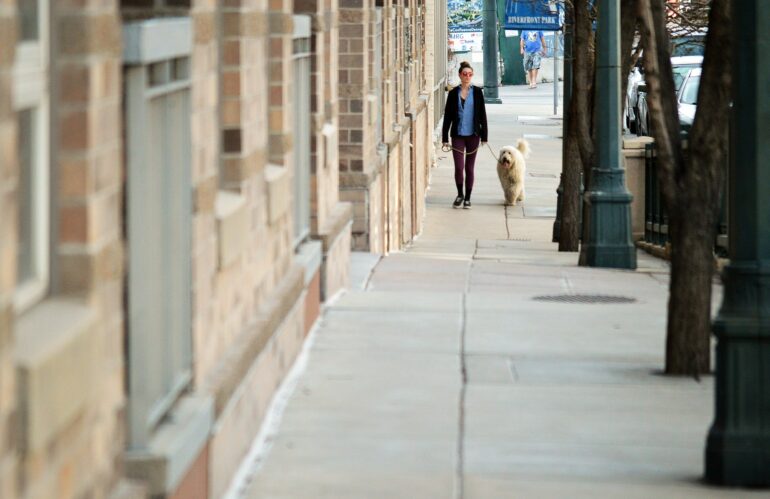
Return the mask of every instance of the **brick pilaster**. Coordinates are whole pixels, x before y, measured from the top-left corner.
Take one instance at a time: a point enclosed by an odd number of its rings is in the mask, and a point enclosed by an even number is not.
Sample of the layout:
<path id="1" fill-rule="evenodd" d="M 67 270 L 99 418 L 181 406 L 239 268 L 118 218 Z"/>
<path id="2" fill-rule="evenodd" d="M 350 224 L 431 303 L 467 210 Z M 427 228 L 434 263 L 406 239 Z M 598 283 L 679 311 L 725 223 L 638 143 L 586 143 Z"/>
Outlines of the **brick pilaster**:
<path id="1" fill-rule="evenodd" d="M 94 376 L 88 386 L 78 388 L 93 395 L 83 405 L 76 420 L 52 436 L 46 448 L 27 448 L 21 456 L 20 482 L 29 497 L 54 493 L 62 497 L 107 495 L 118 479 L 120 458 L 124 449 L 124 431 L 120 415 L 124 404 L 123 333 L 124 316 L 122 307 L 123 251 L 121 227 L 122 179 L 122 107 L 121 28 L 117 0 L 64 0 L 50 3 L 51 46 L 54 50 L 50 63 L 51 179 L 53 259 L 50 298 L 75 298 L 91 310 L 96 322 L 88 345 L 100 351 L 93 364 Z"/>
<path id="2" fill-rule="evenodd" d="M 97 273 L 98 265 L 113 257 L 120 258 L 121 153 L 121 33 L 116 1 L 95 2 L 84 8 L 74 1 L 57 2 L 58 40 L 52 40 L 58 51 L 51 67 L 52 77 L 58 80 L 57 108 L 51 110 L 51 119 L 58 134 L 50 139 L 56 146 L 55 164 L 58 171 L 58 231 L 57 254 L 61 271 L 59 293 L 90 295 L 98 291 L 104 277 L 113 281 L 121 278 L 121 267 L 113 267 L 110 275 L 102 276 Z"/>
<path id="3" fill-rule="evenodd" d="M 370 17 L 375 3 L 371 0 L 339 0 L 339 68 L 340 116 L 339 120 L 340 132 L 340 172 L 363 172 L 366 164 L 370 162 L 373 151 L 373 147 L 367 100 L 369 92 L 370 62 L 369 40 L 370 36 Z"/>
<path id="4" fill-rule="evenodd" d="M 268 71 L 266 78 L 269 95 L 269 114 L 268 118 L 269 128 L 269 158 L 271 163 L 291 167 L 293 142 L 292 125 L 292 78 L 293 70 L 292 66 L 293 0 L 269 0 L 269 19 Z"/>
<path id="5" fill-rule="evenodd" d="M 208 358 L 216 356 L 212 343 L 210 327 L 214 320 L 213 288 L 216 276 L 217 248 L 215 207 L 220 180 L 221 141 L 222 131 L 220 125 L 220 88 L 221 84 L 220 65 L 219 15 L 216 0 L 194 0 L 191 11 L 193 35 L 193 48 L 191 68 L 191 112 L 192 178 L 194 194 L 193 215 L 192 272 L 193 344 L 196 353 L 194 382 L 198 387 L 201 382 L 201 376 L 213 361 Z"/>
<path id="6" fill-rule="evenodd" d="M 234 0 L 222 6 L 221 61 L 222 95 L 221 112 L 223 169 L 221 185 L 230 188 L 241 188 L 240 183 L 265 167 L 268 138 L 265 125 L 259 121 L 267 114 L 268 82 L 265 38 L 267 31 L 267 19 L 265 10 L 258 2 L 246 0 Z"/>

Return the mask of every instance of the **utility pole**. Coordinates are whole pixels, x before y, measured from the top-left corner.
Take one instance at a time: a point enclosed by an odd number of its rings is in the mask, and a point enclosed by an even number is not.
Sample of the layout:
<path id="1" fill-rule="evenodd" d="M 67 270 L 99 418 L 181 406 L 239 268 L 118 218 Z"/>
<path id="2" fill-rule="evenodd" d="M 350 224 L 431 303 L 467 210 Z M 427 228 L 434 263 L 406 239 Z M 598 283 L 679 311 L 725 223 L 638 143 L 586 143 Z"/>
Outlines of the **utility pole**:
<path id="1" fill-rule="evenodd" d="M 558 61 L 559 41 L 559 34 L 558 30 L 553 32 L 554 40 L 554 63 L 553 100 L 553 113 L 555 117 L 558 112 L 558 95 L 559 65 Z"/>
<path id="2" fill-rule="evenodd" d="M 770 3 L 765 0 L 745 0 L 732 2 L 733 55 L 733 140 L 729 174 L 729 263 L 723 272 L 724 290 L 722 305 L 712 329 L 717 338 L 715 392 L 715 419 L 707 437 L 705 460 L 705 474 L 708 481 L 722 485 L 744 487 L 770 487 L 770 320 L 770 190 L 770 129 L 767 125 L 767 117 L 770 110 L 770 95 L 767 91 L 767 53 L 761 49 L 770 45 Z"/>
<path id="3" fill-rule="evenodd" d="M 498 91 L 498 54 L 497 19 L 496 0 L 484 0 L 483 7 L 483 39 L 484 77 L 484 94 L 486 103 L 502 103 Z"/>
<path id="4" fill-rule="evenodd" d="M 625 184 L 625 171 L 622 163 L 621 148 L 620 49 L 620 6 L 618 0 L 599 0 L 599 12 L 597 42 L 597 89 L 596 94 L 597 162 L 592 171 L 587 201 L 590 205 L 589 231 L 585 249 L 585 262 L 586 266 L 630 269 L 636 269 L 636 251 L 632 241 L 630 208 L 632 197 Z"/>
<path id="5" fill-rule="evenodd" d="M 563 51 L 564 55 L 563 97 L 562 142 L 562 159 L 563 165 L 572 160 L 567 153 L 566 147 L 567 145 L 567 131 L 569 127 L 568 121 L 572 95 L 573 59 L 572 55 L 573 51 L 573 7 L 570 5 L 565 5 L 565 13 L 563 29 L 564 39 L 564 47 Z M 563 172 L 560 176 L 560 181 L 557 191 L 557 212 L 552 231 L 552 242 L 556 243 L 560 241 L 563 198 Z"/>

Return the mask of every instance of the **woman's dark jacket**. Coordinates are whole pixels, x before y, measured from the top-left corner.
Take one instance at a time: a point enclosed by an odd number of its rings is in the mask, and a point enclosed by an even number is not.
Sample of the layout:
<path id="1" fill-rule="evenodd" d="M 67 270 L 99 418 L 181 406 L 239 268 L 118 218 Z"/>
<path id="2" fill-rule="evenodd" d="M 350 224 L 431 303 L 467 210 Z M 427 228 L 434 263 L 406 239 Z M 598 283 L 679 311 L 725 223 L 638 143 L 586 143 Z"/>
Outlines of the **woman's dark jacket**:
<path id="1" fill-rule="evenodd" d="M 462 87 L 458 85 L 448 93 L 445 109 L 442 133 L 442 142 L 449 143 L 450 128 L 452 137 L 458 136 L 457 129 L 459 124 L 458 107 L 459 93 Z M 479 135 L 482 142 L 487 142 L 488 134 L 488 130 L 486 113 L 482 88 L 471 86 L 473 90 L 474 104 L 474 132 Z"/>

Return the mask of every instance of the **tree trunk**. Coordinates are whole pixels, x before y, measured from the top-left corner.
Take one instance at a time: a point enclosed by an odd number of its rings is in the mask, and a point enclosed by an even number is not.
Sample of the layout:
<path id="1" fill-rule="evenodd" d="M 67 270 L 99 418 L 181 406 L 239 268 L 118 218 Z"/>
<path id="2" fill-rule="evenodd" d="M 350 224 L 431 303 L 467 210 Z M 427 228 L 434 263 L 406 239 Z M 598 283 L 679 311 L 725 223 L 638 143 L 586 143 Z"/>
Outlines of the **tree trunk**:
<path id="1" fill-rule="evenodd" d="M 657 162 L 661 193 L 670 213 L 676 211 L 680 208 L 677 197 L 683 161 L 678 113 L 678 105 L 673 78 L 673 71 L 670 59 L 669 39 L 666 22 L 665 0 L 638 0 L 641 38 L 645 49 L 644 59 L 645 79 L 648 88 L 647 101 L 652 132 L 656 145 Z"/>
<path id="2" fill-rule="evenodd" d="M 575 126 L 574 130 L 582 168 L 584 185 L 590 186 L 591 169 L 594 163 L 595 140 L 593 127 L 594 119 L 595 61 L 593 23 L 592 9 L 589 9 L 589 0 L 575 0 L 575 30 L 573 84 L 573 102 L 574 110 L 571 114 L 574 118 Z M 582 229 L 583 241 L 587 240 L 590 221 L 588 203 L 583 203 L 582 217 L 583 225 Z M 579 257 L 579 264 L 584 265 L 586 256 L 582 246 Z"/>
<path id="3" fill-rule="evenodd" d="M 729 132 L 727 121 L 732 84 L 730 0 L 713 0 L 709 17 L 709 31 L 698 99 L 699 104 L 689 141 L 690 152 L 683 163 L 677 213 L 682 214 L 681 227 L 677 229 L 676 240 L 672 242 L 672 265 L 666 363 L 666 372 L 673 374 L 695 374 L 708 372 L 710 368 L 711 297 L 713 266 L 713 248 L 719 211 L 719 202 L 726 169 Z"/>
<path id="4" fill-rule="evenodd" d="M 569 106 L 565 106 L 563 138 L 562 177 L 562 202 L 558 250 L 568 252 L 578 251 L 580 238 L 579 230 L 580 214 L 580 175 L 583 168 L 577 141 L 577 130 L 578 122 L 574 114 L 577 108 L 573 97 Z M 574 9 L 571 3 L 566 3 L 564 30 L 567 37 L 567 30 L 574 34 Z M 573 77 L 571 90 L 574 97 L 575 83 Z"/>
<path id="5" fill-rule="evenodd" d="M 574 252 L 579 250 L 580 234 L 580 180 L 582 165 L 580 158 L 575 129 L 570 129 L 564 138 L 565 142 L 565 163 L 562 168 L 563 193 L 562 198 L 562 212 L 559 245 L 559 251 L 569 251 Z M 575 112 L 574 107 L 569 110 L 571 116 Z M 569 116 L 568 121 L 573 121 L 573 117 Z"/>
<path id="6" fill-rule="evenodd" d="M 706 49 L 698 99 L 699 104 L 689 139 L 689 153 L 685 156 L 682 151 L 676 101 L 674 93 L 666 28 L 666 14 L 664 0 L 638 0 L 645 55 L 646 82 L 649 90 L 648 97 L 653 133 L 657 145 L 660 188 L 668 208 L 672 249 L 671 264 L 671 278 L 667 328 L 666 373 L 696 375 L 707 373 L 710 367 L 711 294 L 713 270 L 713 248 L 719 209 L 719 200 L 726 162 L 731 76 L 730 0 L 712 0 Z"/>
<path id="7" fill-rule="evenodd" d="M 692 212 L 680 211 L 669 218 L 671 241 L 671 264 L 672 268 L 668 312 L 665 372 L 672 375 L 692 375 L 696 377 L 700 374 L 708 373 L 710 369 L 711 291 L 714 268 L 714 260 L 712 250 L 714 239 L 714 228 L 699 212 L 695 217 Z"/>

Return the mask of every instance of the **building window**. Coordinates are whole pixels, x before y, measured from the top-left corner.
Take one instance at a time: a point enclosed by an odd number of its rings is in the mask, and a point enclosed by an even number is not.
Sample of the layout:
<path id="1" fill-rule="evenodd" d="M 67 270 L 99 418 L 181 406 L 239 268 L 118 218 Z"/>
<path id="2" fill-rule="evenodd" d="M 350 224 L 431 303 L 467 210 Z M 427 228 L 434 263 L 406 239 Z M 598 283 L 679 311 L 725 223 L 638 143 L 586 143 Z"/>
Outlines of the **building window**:
<path id="1" fill-rule="evenodd" d="M 310 17 L 305 15 L 294 15 L 294 21 L 295 32 L 293 38 L 293 105 L 295 136 L 293 153 L 294 159 L 294 239 L 295 247 L 303 242 L 310 233 L 310 197 L 311 157 L 310 143 L 311 135 L 311 91 Z"/>
<path id="2" fill-rule="evenodd" d="M 192 0 L 119 0 L 121 15 L 125 22 L 144 20 L 153 18 L 174 17 L 178 16 L 180 17 L 189 15 L 191 7 Z"/>
<path id="3" fill-rule="evenodd" d="M 21 40 L 25 41 L 36 40 L 39 38 L 40 29 L 39 22 L 40 21 L 38 0 L 19 0 L 20 36 Z"/>
<path id="4" fill-rule="evenodd" d="M 155 429 L 169 412 L 180 395 L 189 386 L 192 376 L 191 274 L 192 270 L 192 207 L 190 93 L 189 59 L 192 47 L 191 26 L 189 18 L 169 18 L 127 24 L 124 28 L 125 93 L 126 165 L 126 217 L 128 256 L 128 362 L 129 448 L 146 449 Z"/>
<path id="5" fill-rule="evenodd" d="M 17 149 L 19 173 L 17 222 L 18 234 L 16 291 L 14 297 L 14 305 L 19 314 L 41 300 L 48 293 L 49 283 L 50 249 L 50 189 L 48 88 L 49 74 L 47 58 L 48 47 L 47 24 L 47 2 L 43 0 L 19 0 L 20 36 L 16 48 L 16 57 L 13 70 L 13 85 L 14 107 L 16 111 L 18 136 Z"/>
<path id="6" fill-rule="evenodd" d="M 18 157 L 19 161 L 18 206 L 18 221 L 17 296 L 16 300 L 18 309 L 26 309 L 44 296 L 48 288 L 49 236 L 49 190 L 48 167 L 45 161 L 44 150 L 45 133 L 41 126 L 40 109 L 24 109 L 18 112 Z"/>

